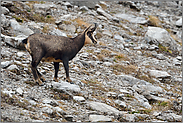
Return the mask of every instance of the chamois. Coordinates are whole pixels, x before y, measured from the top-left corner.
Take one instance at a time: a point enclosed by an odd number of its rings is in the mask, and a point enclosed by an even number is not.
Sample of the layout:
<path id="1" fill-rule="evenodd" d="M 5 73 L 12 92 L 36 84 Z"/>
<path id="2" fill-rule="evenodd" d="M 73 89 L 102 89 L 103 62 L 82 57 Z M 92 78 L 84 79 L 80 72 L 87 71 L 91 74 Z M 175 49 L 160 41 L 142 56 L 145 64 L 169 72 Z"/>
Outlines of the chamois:
<path id="1" fill-rule="evenodd" d="M 95 27 L 91 28 L 92 25 L 91 25 L 85 29 L 82 33 L 77 36 L 73 38 L 70 38 L 62 36 L 47 35 L 41 34 L 36 34 L 36 33 L 31 35 L 22 41 L 26 49 L 32 57 L 31 68 L 35 82 L 39 85 L 41 86 L 45 85 L 41 82 L 44 81 L 45 81 L 45 79 L 37 69 L 37 67 L 40 62 L 40 61 L 47 62 L 54 62 L 54 67 L 55 71 L 54 78 L 53 80 L 57 82 L 58 82 L 57 76 L 58 74 L 59 66 L 59 62 L 61 62 L 63 63 L 66 74 L 66 81 L 68 82 L 72 82 L 72 81 L 69 76 L 69 61 L 72 60 L 85 44 L 92 44 L 92 43 L 96 44 L 98 42 L 97 41 L 94 36 L 93 33 L 96 29 L 97 28 L 97 24 L 95 22 Z"/>

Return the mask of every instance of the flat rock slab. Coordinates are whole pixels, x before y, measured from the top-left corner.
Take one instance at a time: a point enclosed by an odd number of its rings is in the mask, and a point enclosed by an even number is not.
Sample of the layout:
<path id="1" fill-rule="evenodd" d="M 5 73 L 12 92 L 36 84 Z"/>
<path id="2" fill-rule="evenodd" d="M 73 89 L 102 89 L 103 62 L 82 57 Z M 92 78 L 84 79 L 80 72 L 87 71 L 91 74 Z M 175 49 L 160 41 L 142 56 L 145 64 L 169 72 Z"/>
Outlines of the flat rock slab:
<path id="1" fill-rule="evenodd" d="M 109 114 L 116 114 L 114 115 L 124 114 L 124 112 L 120 111 L 115 108 L 104 103 L 96 102 L 90 101 L 92 102 L 88 102 L 88 104 L 91 109 L 95 110 Z"/>
<path id="2" fill-rule="evenodd" d="M 84 102 L 85 100 L 85 98 L 80 96 L 73 96 L 73 99 L 76 101 L 80 102 Z"/>
<path id="3" fill-rule="evenodd" d="M 112 118 L 108 117 L 109 116 L 99 115 L 90 115 L 89 117 L 89 121 L 92 122 L 112 122 Z"/>
<path id="4" fill-rule="evenodd" d="M 62 82 L 52 82 L 51 84 L 53 87 L 53 89 L 62 90 L 70 91 L 75 92 L 80 92 L 81 90 L 79 86 L 74 84 L 69 84 L 71 83 L 60 81 Z"/>
<path id="5" fill-rule="evenodd" d="M 150 70 L 149 72 L 150 76 L 153 76 L 157 78 L 171 78 L 171 75 L 169 74 L 165 71 L 154 70 Z"/>
<path id="6" fill-rule="evenodd" d="M 119 14 L 115 14 L 115 18 L 116 17 L 127 20 L 132 23 L 133 23 L 145 24 L 149 21 L 147 20 L 146 19 L 142 17 L 138 17 L 133 15 L 127 14 L 117 13 Z"/>

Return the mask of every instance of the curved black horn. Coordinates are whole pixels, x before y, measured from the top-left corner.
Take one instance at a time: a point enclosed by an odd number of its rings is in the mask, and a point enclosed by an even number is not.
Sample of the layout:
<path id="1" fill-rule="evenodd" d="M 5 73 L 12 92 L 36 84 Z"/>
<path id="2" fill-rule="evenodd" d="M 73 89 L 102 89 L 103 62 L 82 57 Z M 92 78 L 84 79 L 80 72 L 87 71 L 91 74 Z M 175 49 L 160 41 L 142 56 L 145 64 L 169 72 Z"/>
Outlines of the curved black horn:
<path id="1" fill-rule="evenodd" d="M 95 27 L 94 27 L 89 31 L 94 32 L 98 25 L 96 24 L 98 23 L 94 23 L 95 25 Z"/>

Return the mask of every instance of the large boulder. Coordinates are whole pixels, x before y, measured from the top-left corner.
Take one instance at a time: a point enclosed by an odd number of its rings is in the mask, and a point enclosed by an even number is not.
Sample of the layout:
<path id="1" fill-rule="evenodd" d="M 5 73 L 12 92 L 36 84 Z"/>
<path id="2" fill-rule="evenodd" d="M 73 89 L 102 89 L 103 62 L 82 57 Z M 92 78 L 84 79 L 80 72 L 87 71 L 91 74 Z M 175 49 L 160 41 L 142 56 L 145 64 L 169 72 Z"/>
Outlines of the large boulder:
<path id="1" fill-rule="evenodd" d="M 150 42 L 158 46 L 159 45 L 161 44 L 162 46 L 167 47 L 171 50 L 177 50 L 178 45 L 177 44 L 175 40 L 171 37 L 167 30 L 163 29 L 159 27 L 155 27 L 149 26 L 147 31 L 145 35 L 145 37 L 149 44 Z"/>
<path id="2" fill-rule="evenodd" d="M 3 41 L 9 45 L 17 49 L 25 50 L 25 48 L 22 42 L 22 40 L 28 37 L 29 36 L 20 36 L 22 35 L 15 37 L 6 36 L 2 34 L 1 33 L 1 37 L 2 41 Z"/>
<path id="3" fill-rule="evenodd" d="M 75 5 L 81 7 L 81 6 L 85 6 L 89 8 L 90 9 L 95 9 L 95 7 L 98 2 L 99 1 L 73 1 L 69 3 L 73 4 L 71 5 Z"/>
<path id="4" fill-rule="evenodd" d="M 134 15 L 129 14 L 125 14 L 120 13 L 116 14 L 114 16 L 122 19 L 127 20 L 132 23 L 145 24 L 149 21 L 147 20 L 146 19 L 142 17 L 138 17 Z"/>
<path id="5" fill-rule="evenodd" d="M 23 35 L 28 36 L 34 33 L 31 29 L 28 28 L 24 25 L 20 25 L 15 19 L 11 19 L 10 22 L 10 23 L 12 30 L 11 30 L 13 34 L 18 35 Z"/>

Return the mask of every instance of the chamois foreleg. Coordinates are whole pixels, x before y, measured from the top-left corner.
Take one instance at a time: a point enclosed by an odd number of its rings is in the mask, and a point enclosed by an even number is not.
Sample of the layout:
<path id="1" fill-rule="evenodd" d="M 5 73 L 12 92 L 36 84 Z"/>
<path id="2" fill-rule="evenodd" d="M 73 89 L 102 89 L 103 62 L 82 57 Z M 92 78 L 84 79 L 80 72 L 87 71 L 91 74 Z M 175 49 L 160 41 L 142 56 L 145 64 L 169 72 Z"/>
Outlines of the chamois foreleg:
<path id="1" fill-rule="evenodd" d="M 63 63 L 66 74 L 66 81 L 68 82 L 72 82 L 72 81 L 69 76 L 69 66 L 68 62 L 70 62 L 68 60 L 64 60 Z"/>
<path id="2" fill-rule="evenodd" d="M 42 56 L 38 55 L 36 56 L 32 56 L 31 68 L 33 75 L 34 78 L 36 83 L 37 83 L 42 86 L 43 86 L 43 84 L 41 80 L 40 81 L 40 76 L 43 80 L 44 79 L 37 69 L 38 63 L 39 65 L 41 58 L 42 60 Z"/>
<path id="3" fill-rule="evenodd" d="M 59 62 L 54 62 L 55 75 L 54 76 L 54 81 L 58 82 L 58 78 L 57 80 L 59 67 Z"/>
<path id="4" fill-rule="evenodd" d="M 46 80 L 38 70 L 37 69 L 37 73 L 40 79 L 44 82 L 46 81 Z"/>

